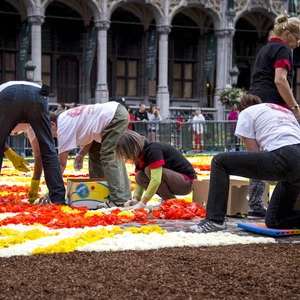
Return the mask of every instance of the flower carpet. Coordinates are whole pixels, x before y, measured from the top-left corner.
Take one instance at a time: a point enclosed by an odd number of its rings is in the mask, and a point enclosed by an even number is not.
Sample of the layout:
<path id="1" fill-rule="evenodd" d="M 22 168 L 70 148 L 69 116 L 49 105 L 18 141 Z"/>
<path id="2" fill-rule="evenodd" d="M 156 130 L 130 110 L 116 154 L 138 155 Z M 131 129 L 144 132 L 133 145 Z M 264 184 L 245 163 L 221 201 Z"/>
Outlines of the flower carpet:
<path id="1" fill-rule="evenodd" d="M 151 199 L 152 213 L 147 210 L 134 211 L 108 210 L 91 210 L 50 205 L 45 207 L 29 204 L 26 200 L 32 172 L 26 174 L 15 171 L 6 161 L 0 180 L 0 299 L 99 299 L 103 300 L 160 299 L 172 300 L 177 299 L 299 299 L 299 260 L 300 250 L 297 238 L 285 237 L 274 240 L 241 230 L 235 225 L 243 219 L 228 218 L 227 231 L 211 234 L 192 234 L 184 231 L 185 227 L 196 224 L 205 216 L 205 209 L 191 204 L 192 195 L 187 195 L 181 199 L 168 201 L 159 206 L 158 196 Z M 210 157 L 190 157 L 199 177 L 209 175 Z M 83 172 L 73 172 L 71 159 L 64 178 L 86 178 L 87 174 L 86 161 Z M 127 165 L 133 188 L 135 183 L 132 165 Z M 39 197 L 47 191 L 43 179 Z"/>
<path id="2" fill-rule="evenodd" d="M 145 250 L 169 247 L 194 247 L 259 243 L 275 243 L 274 239 L 270 238 L 249 236 L 242 236 L 228 232 L 223 232 L 207 234 L 197 234 L 185 232 L 181 225 L 181 230 L 170 230 L 170 226 L 166 229 L 158 224 L 160 219 L 177 220 L 192 220 L 196 222 L 205 217 L 205 209 L 195 203 L 191 202 L 191 195 L 187 195 L 184 199 L 170 200 L 158 207 L 158 199 L 153 198 L 151 202 L 155 208 L 152 212 L 142 209 L 135 211 L 122 211 L 122 209 L 95 210 L 89 211 L 86 207 L 76 208 L 52 205 L 48 206 L 41 206 L 29 204 L 26 200 L 31 178 L 31 173 L 21 173 L 13 169 L 9 162 L 5 161 L 0 179 L 0 257 L 6 257 L 18 255 L 28 255 L 71 252 L 76 251 L 99 251 Z M 189 158 L 199 177 L 208 175 L 211 157 L 201 156 Z M 70 158 L 65 174 L 64 179 L 71 178 L 88 178 L 86 161 L 82 172 L 74 172 L 72 166 L 73 162 Z M 127 165 L 133 189 L 135 184 L 133 166 Z M 47 192 L 44 181 L 40 188 L 40 196 Z"/>

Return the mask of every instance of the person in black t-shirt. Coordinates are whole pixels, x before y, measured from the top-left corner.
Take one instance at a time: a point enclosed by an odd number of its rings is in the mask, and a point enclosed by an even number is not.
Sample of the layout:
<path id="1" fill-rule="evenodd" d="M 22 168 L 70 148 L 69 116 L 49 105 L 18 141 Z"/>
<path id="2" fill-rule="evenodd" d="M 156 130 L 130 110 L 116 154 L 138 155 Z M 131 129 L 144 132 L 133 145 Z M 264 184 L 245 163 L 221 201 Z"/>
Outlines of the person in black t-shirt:
<path id="1" fill-rule="evenodd" d="M 165 143 L 159 142 L 147 142 L 144 137 L 133 131 L 126 131 L 120 138 L 115 149 L 116 157 L 119 159 L 131 160 L 135 163 L 137 172 L 135 177 L 136 181 L 136 185 L 132 200 L 127 201 L 124 206 L 129 206 L 133 209 L 137 209 L 145 207 L 146 203 L 152 198 L 154 194 L 157 194 L 164 200 L 176 198 L 176 195 L 186 195 L 190 193 L 192 189 L 192 183 L 197 177 L 194 169 L 190 162 L 175 148 Z"/>
<path id="2" fill-rule="evenodd" d="M 135 131 L 145 137 L 147 136 L 147 128 L 146 124 L 142 123 L 148 121 L 148 115 L 145 109 L 146 107 L 144 103 L 142 101 L 139 106 L 139 110 L 134 114 L 134 120 L 138 122 L 135 125 Z M 144 122 L 141 122 L 142 121 Z"/>
<path id="3" fill-rule="evenodd" d="M 285 106 L 287 108 L 292 109 L 297 119 L 300 119 L 300 112 L 299 107 L 294 97 L 291 89 L 293 76 L 292 51 L 294 49 L 300 45 L 300 20 L 295 17 L 290 18 L 285 11 L 285 14 L 278 16 L 275 20 L 274 28 L 270 33 L 269 41 L 260 51 L 257 57 L 254 70 L 253 80 L 249 89 L 248 93 L 258 96 L 265 103 L 273 103 Z"/>
<path id="4" fill-rule="evenodd" d="M 300 38 L 300 20 L 295 17 L 289 18 L 286 12 L 282 15 L 278 16 L 275 20 L 274 27 L 270 34 L 269 42 L 262 48 L 258 54 L 254 70 L 253 81 L 249 89 L 248 93 L 258 96 L 264 103 L 273 103 L 281 105 L 292 110 L 296 118 L 300 120 L 300 112 L 299 107 L 294 97 L 291 89 L 293 77 L 292 51 L 291 50 L 299 46 Z M 263 218 L 266 214 L 266 209 L 263 204 L 262 197 L 266 184 L 265 182 L 258 180 L 250 180 L 249 207 L 248 218 Z"/>

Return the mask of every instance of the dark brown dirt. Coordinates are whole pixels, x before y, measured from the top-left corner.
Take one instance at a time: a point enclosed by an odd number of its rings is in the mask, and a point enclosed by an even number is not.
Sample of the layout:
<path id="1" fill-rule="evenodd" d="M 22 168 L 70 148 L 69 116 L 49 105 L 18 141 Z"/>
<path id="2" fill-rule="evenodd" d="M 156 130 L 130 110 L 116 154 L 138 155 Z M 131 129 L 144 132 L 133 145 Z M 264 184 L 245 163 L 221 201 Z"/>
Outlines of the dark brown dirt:
<path id="1" fill-rule="evenodd" d="M 241 245 L 205 248 L 173 248 L 160 250 L 142 251 L 133 251 L 93 253 L 79 252 L 67 254 L 43 255 L 38 255 L 31 257 L 0 258 L 0 299 L 143 299 L 174 299 L 178 300 L 193 299 L 300 299 L 300 244 L 282 244 L 253 245 Z"/>

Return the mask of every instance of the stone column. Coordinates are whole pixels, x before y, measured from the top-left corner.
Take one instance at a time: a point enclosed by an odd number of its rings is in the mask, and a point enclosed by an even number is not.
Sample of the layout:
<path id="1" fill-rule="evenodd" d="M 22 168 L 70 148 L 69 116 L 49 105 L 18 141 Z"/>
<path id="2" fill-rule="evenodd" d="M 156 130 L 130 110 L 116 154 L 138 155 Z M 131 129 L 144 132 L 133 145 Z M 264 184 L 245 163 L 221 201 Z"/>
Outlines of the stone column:
<path id="1" fill-rule="evenodd" d="M 95 103 L 104 103 L 109 101 L 109 94 L 107 82 L 107 31 L 110 26 L 110 21 L 100 21 L 95 23 L 95 27 L 98 29 L 97 38 L 98 42 L 97 53 L 97 84 L 95 94 Z"/>
<path id="2" fill-rule="evenodd" d="M 168 36 L 171 30 L 171 27 L 167 25 L 160 25 L 156 27 L 159 34 L 159 59 L 158 64 L 159 64 L 158 68 L 159 72 L 158 79 L 159 79 L 157 88 L 156 101 L 156 105 L 159 107 L 161 116 L 163 119 L 169 117 L 169 112 L 170 98 L 168 86 Z"/>
<path id="3" fill-rule="evenodd" d="M 32 62 L 36 67 L 34 71 L 34 76 L 33 81 L 38 84 L 42 85 L 42 44 L 41 27 L 44 21 L 44 17 L 42 16 L 30 16 L 27 21 L 31 23 L 31 52 Z"/>
<path id="4" fill-rule="evenodd" d="M 224 30 L 215 31 L 215 35 L 217 36 L 217 50 L 216 73 L 216 86 L 214 98 L 214 106 L 217 110 L 217 120 L 224 120 L 224 112 L 225 108 L 219 100 L 219 93 L 224 90 L 226 85 L 230 84 L 230 77 L 229 72 L 232 67 L 232 49 L 233 39 L 234 30 L 226 29 Z"/>

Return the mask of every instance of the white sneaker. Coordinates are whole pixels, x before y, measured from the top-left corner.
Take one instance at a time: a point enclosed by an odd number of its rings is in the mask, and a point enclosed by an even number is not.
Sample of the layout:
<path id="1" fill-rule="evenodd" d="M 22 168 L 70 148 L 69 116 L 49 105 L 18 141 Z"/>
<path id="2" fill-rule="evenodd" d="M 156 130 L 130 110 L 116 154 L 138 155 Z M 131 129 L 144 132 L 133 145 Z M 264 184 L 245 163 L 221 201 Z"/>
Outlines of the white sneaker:
<path id="1" fill-rule="evenodd" d="M 125 205 L 123 204 L 119 205 L 112 201 L 107 201 L 102 203 L 98 205 L 97 204 L 97 209 L 107 208 L 122 207 Z"/>

